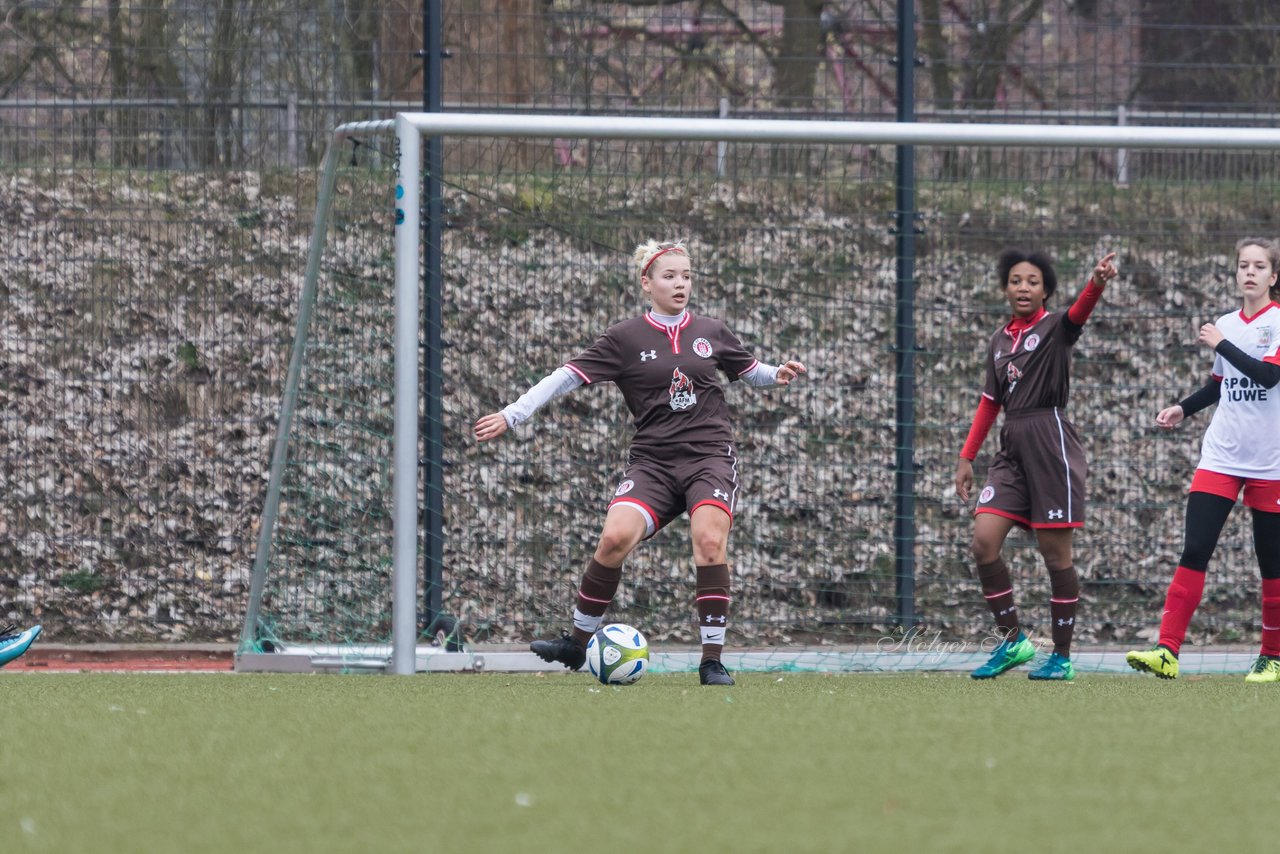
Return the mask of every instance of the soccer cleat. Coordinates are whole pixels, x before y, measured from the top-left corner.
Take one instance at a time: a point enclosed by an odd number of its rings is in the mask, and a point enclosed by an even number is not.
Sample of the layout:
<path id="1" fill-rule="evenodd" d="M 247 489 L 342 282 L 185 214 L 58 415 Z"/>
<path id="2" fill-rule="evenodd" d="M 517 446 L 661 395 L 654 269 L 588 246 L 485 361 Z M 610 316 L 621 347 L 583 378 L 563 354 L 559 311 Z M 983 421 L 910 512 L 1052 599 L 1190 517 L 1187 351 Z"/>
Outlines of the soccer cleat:
<path id="1" fill-rule="evenodd" d="M 1132 669 L 1142 672 L 1149 672 L 1162 679 L 1177 679 L 1179 670 L 1178 657 L 1168 649 L 1162 646 L 1157 646 L 1151 650 L 1139 651 L 1130 651 L 1126 656 L 1126 661 Z"/>
<path id="2" fill-rule="evenodd" d="M 1028 679 L 1042 681 L 1073 681 L 1075 674 L 1074 667 L 1070 659 L 1054 652 L 1038 667 L 1028 674 Z"/>
<path id="3" fill-rule="evenodd" d="M 702 662 L 699 667 L 699 676 L 701 685 L 723 685 L 730 686 L 734 685 L 735 681 L 720 660 L 707 660 Z"/>
<path id="4" fill-rule="evenodd" d="M 586 653 L 585 646 L 576 641 L 569 633 L 562 630 L 560 638 L 553 640 L 538 640 L 531 643 L 530 650 L 543 660 L 549 662 L 559 662 L 574 671 L 581 669 L 586 659 Z"/>
<path id="5" fill-rule="evenodd" d="M 1245 678 L 1245 682 L 1252 683 L 1280 682 L 1280 657 L 1264 655 L 1259 655 Z"/>
<path id="6" fill-rule="evenodd" d="M 21 632 L 17 631 L 16 625 L 10 624 L 0 628 L 0 668 L 24 654 L 41 632 L 42 628 L 39 624 Z"/>
<path id="7" fill-rule="evenodd" d="M 1012 643 L 1007 640 L 1001 641 L 987 662 L 970 673 L 972 679 L 987 679 L 996 677 L 1013 668 L 1029 661 L 1035 656 L 1035 648 L 1025 634 L 1019 632 L 1018 639 Z"/>

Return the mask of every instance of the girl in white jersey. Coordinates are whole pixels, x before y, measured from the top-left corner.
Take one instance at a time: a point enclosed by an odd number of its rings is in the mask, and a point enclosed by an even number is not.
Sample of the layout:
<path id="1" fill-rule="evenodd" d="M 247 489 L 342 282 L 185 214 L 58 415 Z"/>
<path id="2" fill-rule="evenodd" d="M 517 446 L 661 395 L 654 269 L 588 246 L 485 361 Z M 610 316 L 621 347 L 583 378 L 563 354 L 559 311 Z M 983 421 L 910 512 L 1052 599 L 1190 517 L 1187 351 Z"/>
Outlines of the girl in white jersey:
<path id="1" fill-rule="evenodd" d="M 696 569 L 695 609 L 698 615 L 702 653 L 699 674 L 702 685 L 733 685 L 734 681 L 721 661 L 730 604 L 730 572 L 727 560 L 727 540 L 738 495 L 738 465 L 730 416 L 719 379 L 720 373 L 757 387 L 789 384 L 806 369 L 798 360 L 775 367 L 758 362 L 721 321 L 688 311 L 692 282 L 690 259 L 685 243 L 649 241 L 635 248 L 634 258 L 642 287 L 652 306 L 644 315 L 611 326 L 594 344 L 543 379 L 514 403 L 475 422 L 475 437 L 482 442 L 497 438 L 551 400 L 584 384 L 613 382 L 621 392 L 637 426 L 626 464 L 606 516 L 598 545 L 583 574 L 570 631 L 556 639 L 533 641 L 530 650 L 541 658 L 577 670 L 584 664 L 586 642 L 598 629 L 620 583 L 623 561 L 638 544 L 676 517 L 688 512 Z"/>
<path id="2" fill-rule="evenodd" d="M 1237 243 L 1236 279 L 1242 299 L 1242 308 L 1201 327 L 1197 340 L 1215 351 L 1212 378 L 1202 389 L 1156 415 L 1157 425 L 1172 430 L 1188 416 L 1214 403 L 1218 405 L 1203 440 L 1201 458 L 1191 485 L 1187 503 L 1184 548 L 1166 597 L 1157 646 L 1151 650 L 1129 652 L 1126 659 L 1132 668 L 1170 680 L 1178 676 L 1178 657 L 1188 626 L 1204 590 L 1207 567 L 1229 513 L 1243 489 L 1244 503 L 1251 509 L 1255 547 L 1262 579 L 1262 633 L 1260 653 L 1245 679 L 1249 682 L 1280 682 L 1280 418 L 1280 305 L 1275 301 L 1280 249 L 1272 240 L 1246 237 Z"/>

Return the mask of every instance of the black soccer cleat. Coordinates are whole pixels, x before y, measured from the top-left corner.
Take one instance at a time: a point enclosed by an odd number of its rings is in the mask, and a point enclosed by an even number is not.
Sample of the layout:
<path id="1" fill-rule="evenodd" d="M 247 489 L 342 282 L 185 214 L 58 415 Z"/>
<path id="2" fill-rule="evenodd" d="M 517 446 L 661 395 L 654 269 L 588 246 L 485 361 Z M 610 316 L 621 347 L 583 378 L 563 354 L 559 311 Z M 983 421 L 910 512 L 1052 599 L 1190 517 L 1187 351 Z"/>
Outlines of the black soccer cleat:
<path id="1" fill-rule="evenodd" d="M 731 686 L 736 683 L 720 660 L 706 660 L 699 665 L 699 676 L 701 685 L 722 685 Z"/>
<path id="2" fill-rule="evenodd" d="M 569 633 L 562 630 L 560 638 L 553 640 L 538 640 L 530 643 L 530 650 L 544 661 L 561 663 L 571 670 L 576 671 L 580 670 L 585 663 L 586 655 L 585 647 L 572 637 Z"/>

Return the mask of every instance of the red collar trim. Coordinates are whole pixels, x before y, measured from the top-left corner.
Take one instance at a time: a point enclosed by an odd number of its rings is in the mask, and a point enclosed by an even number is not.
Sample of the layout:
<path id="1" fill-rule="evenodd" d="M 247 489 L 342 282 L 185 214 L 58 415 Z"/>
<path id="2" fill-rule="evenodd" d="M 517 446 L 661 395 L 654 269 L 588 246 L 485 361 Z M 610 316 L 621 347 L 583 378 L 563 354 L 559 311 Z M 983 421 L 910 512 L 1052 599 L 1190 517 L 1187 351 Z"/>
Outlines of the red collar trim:
<path id="1" fill-rule="evenodd" d="M 654 328 L 667 333 L 670 327 L 653 318 L 651 310 L 645 312 L 644 316 L 647 322 Z M 682 320 L 674 327 L 678 330 L 682 329 L 689 325 L 692 319 L 692 313 L 686 309 Z"/>
<path id="2" fill-rule="evenodd" d="M 691 323 L 692 314 L 686 309 L 682 320 L 677 325 L 668 326 L 655 319 L 650 311 L 646 311 L 645 318 L 652 327 L 663 332 L 669 340 L 672 354 L 681 354 L 680 341 L 680 332 Z"/>
<path id="3" fill-rule="evenodd" d="M 1047 315 L 1047 311 L 1042 305 L 1038 312 L 1030 318 L 1025 318 L 1013 317 L 1009 323 L 1005 326 L 1005 332 L 1011 335 L 1018 335 L 1036 324 Z"/>
<path id="4" fill-rule="evenodd" d="M 1240 318 L 1247 324 L 1251 323 L 1256 319 L 1264 314 L 1271 309 L 1280 307 L 1276 302 L 1272 301 L 1252 316 L 1246 316 L 1241 308 L 1239 314 Z"/>

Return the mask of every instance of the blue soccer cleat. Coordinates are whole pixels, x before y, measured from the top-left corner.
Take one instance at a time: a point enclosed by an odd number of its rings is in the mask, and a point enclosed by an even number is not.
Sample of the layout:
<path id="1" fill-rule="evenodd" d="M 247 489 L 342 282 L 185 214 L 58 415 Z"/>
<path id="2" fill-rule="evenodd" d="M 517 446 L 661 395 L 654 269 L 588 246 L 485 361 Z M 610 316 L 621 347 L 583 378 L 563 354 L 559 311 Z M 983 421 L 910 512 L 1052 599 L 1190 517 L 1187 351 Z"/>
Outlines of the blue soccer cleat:
<path id="1" fill-rule="evenodd" d="M 973 679 L 987 679 L 995 677 L 1034 658 L 1036 650 L 1028 637 L 1020 631 L 1015 641 L 1004 640 L 997 646 L 989 660 L 970 674 Z"/>
<path id="2" fill-rule="evenodd" d="M 13 624 L 0 627 L 0 668 L 24 654 L 41 632 L 42 627 L 37 625 L 20 632 L 17 631 L 17 626 Z"/>
<path id="3" fill-rule="evenodd" d="M 1028 674 L 1028 679 L 1042 681 L 1073 681 L 1075 674 L 1074 667 L 1070 659 L 1062 656 L 1054 652 L 1038 667 Z"/>

